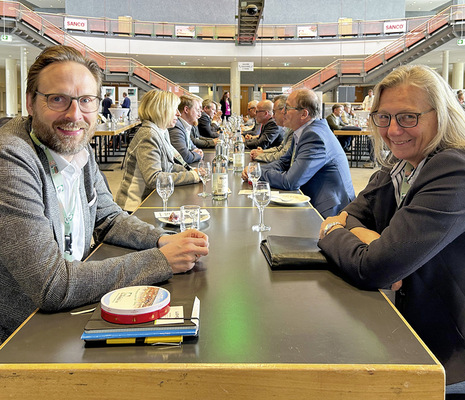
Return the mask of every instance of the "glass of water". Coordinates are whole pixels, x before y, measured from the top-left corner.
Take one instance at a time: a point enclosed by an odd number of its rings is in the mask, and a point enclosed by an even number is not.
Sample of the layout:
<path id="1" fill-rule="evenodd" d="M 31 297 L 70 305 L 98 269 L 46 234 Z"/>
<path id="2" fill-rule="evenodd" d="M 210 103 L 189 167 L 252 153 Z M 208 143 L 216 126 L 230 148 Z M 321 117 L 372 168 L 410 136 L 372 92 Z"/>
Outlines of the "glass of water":
<path id="1" fill-rule="evenodd" d="M 203 185 L 203 192 L 198 194 L 198 196 L 202 197 L 206 197 L 211 196 L 211 194 L 206 192 L 206 183 L 211 180 L 212 169 L 211 168 L 211 163 L 207 161 L 201 161 L 199 162 L 198 167 L 198 173 Z"/>
<path id="2" fill-rule="evenodd" d="M 168 199 L 172 194 L 174 190 L 174 185 L 173 180 L 171 174 L 164 172 L 160 172 L 157 177 L 156 188 L 157 192 L 163 201 L 163 211 L 167 211 L 167 203 Z"/>
<path id="3" fill-rule="evenodd" d="M 257 207 L 259 211 L 259 224 L 252 226 L 252 230 L 259 232 L 267 231 L 271 230 L 271 227 L 264 224 L 264 218 L 263 216 L 265 207 L 270 203 L 270 199 L 271 195 L 269 183 L 267 182 L 258 182 L 255 186 L 253 192 L 253 196 L 254 202 Z"/>
<path id="4" fill-rule="evenodd" d="M 248 178 L 250 182 L 252 182 L 253 191 L 254 190 L 261 176 L 261 170 L 260 163 L 258 162 L 249 162 L 247 171 Z M 249 197 L 253 199 L 253 194 Z"/>

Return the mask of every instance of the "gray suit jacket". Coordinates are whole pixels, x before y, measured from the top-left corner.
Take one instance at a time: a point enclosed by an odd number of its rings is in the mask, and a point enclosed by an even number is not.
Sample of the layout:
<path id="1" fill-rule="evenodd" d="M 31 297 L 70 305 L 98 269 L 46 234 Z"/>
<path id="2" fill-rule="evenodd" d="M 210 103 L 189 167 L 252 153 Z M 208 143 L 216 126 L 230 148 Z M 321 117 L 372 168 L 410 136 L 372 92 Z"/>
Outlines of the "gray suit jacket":
<path id="1" fill-rule="evenodd" d="M 145 120 L 132 140 L 127 151 L 123 180 L 116 196 L 116 201 L 124 210 L 133 211 L 156 187 L 156 181 L 157 177 L 160 172 L 168 172 L 172 174 L 174 185 L 177 186 L 199 182 L 199 176 L 194 172 L 188 170 L 174 161 L 173 150 L 170 146 L 168 132 L 157 127 L 154 123 Z"/>
<path id="2" fill-rule="evenodd" d="M 92 234 L 97 242 L 105 241 L 111 244 L 137 249 L 142 251 L 106 260 L 87 262 L 65 260 L 62 253 L 63 241 L 59 207 L 47 160 L 43 151 L 33 143 L 29 135 L 30 127 L 27 118 L 18 117 L 0 129 L 0 171 L 2 186 L 0 193 L 0 342 L 5 339 L 38 307 L 46 311 L 56 311 L 98 301 L 103 294 L 120 287 L 142 284 L 153 284 L 172 277 L 171 269 L 162 253 L 156 248 L 156 244 L 163 231 L 123 212 L 114 202 L 104 182 L 90 146 L 86 148 L 91 154 L 81 176 L 80 190 L 85 228 L 85 253 L 83 259 L 90 254 Z"/>
<path id="3" fill-rule="evenodd" d="M 193 151 L 193 150 L 197 149 L 190 138 L 190 132 L 187 131 L 182 121 L 178 119 L 174 127 L 168 129 L 171 143 L 176 150 L 180 153 L 182 157 L 187 164 L 191 164 L 197 162 L 201 159 L 201 155 Z"/>

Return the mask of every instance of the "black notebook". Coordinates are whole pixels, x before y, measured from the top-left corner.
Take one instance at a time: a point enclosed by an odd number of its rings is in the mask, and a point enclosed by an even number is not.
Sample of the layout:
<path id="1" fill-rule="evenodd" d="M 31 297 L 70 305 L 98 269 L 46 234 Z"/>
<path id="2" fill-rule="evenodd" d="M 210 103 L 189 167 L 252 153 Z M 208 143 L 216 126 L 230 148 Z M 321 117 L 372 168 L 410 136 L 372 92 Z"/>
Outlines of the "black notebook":
<path id="1" fill-rule="evenodd" d="M 260 243 L 260 247 L 271 268 L 273 269 L 327 269 L 329 266 L 327 259 L 317 246 L 318 239 L 314 238 L 298 237 L 282 236 L 270 235 Z"/>

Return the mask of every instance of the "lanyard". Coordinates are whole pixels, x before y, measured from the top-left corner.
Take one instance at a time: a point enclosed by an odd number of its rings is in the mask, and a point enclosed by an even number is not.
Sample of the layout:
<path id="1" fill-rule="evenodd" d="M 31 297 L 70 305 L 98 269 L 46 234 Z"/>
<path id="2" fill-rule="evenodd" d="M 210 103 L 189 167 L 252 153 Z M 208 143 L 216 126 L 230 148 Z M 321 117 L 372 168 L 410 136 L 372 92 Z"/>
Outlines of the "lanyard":
<path id="1" fill-rule="evenodd" d="M 57 195 L 59 206 L 63 216 L 64 232 L 64 256 L 66 260 L 71 261 L 73 260 L 72 253 L 72 237 L 73 223 L 76 207 L 76 196 L 79 178 L 74 180 L 69 200 L 66 205 L 64 193 L 64 184 L 63 177 L 59 170 L 57 165 L 49 149 L 39 141 L 35 134 L 31 131 L 30 135 L 35 144 L 43 150 L 47 158 L 49 165 L 52 179 Z"/>
<path id="2" fill-rule="evenodd" d="M 411 185 L 409 184 L 408 180 L 412 172 L 413 168 L 413 166 L 408 162 L 407 162 L 404 168 L 404 176 L 402 181 L 400 197 L 402 203 Z"/>

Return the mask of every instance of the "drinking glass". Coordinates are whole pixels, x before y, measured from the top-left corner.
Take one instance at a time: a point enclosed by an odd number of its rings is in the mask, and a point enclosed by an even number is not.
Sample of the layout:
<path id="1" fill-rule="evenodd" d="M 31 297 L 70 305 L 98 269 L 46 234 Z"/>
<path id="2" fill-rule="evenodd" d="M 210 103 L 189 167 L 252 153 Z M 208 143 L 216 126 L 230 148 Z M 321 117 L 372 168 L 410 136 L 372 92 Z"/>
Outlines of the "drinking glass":
<path id="1" fill-rule="evenodd" d="M 253 190 L 255 190 L 257 183 L 261 176 L 261 170 L 260 163 L 256 162 L 250 162 L 248 165 L 248 178 L 252 183 Z M 248 197 L 253 199 L 253 194 Z"/>
<path id="2" fill-rule="evenodd" d="M 173 181 L 171 174 L 164 172 L 160 172 L 157 177 L 156 188 L 157 192 L 163 201 L 163 211 L 167 211 L 167 203 L 168 199 L 172 194 L 174 190 L 174 186 Z"/>
<path id="3" fill-rule="evenodd" d="M 198 173 L 203 185 L 203 192 L 198 194 L 198 196 L 202 197 L 206 197 L 211 196 L 211 194 L 206 192 L 206 183 L 211 180 L 211 176 L 212 172 L 211 167 L 211 163 L 207 161 L 201 160 L 198 165 Z"/>
<path id="4" fill-rule="evenodd" d="M 267 182 L 258 182 L 255 187 L 253 191 L 253 196 L 254 202 L 257 207 L 259 211 L 259 224 L 252 226 L 252 230 L 258 232 L 269 231 L 272 227 L 264 225 L 264 217 L 263 219 L 264 208 L 270 203 L 270 199 L 271 195 L 269 183 Z"/>
<path id="5" fill-rule="evenodd" d="M 180 227 L 181 233 L 188 229 L 195 229 L 200 230 L 200 206 L 194 205 L 185 205 L 180 207 Z"/>

